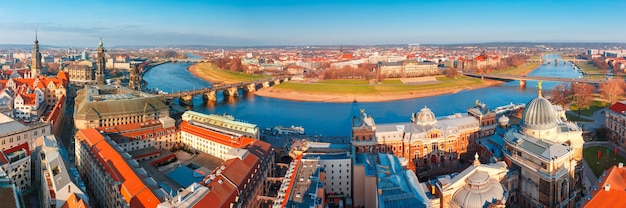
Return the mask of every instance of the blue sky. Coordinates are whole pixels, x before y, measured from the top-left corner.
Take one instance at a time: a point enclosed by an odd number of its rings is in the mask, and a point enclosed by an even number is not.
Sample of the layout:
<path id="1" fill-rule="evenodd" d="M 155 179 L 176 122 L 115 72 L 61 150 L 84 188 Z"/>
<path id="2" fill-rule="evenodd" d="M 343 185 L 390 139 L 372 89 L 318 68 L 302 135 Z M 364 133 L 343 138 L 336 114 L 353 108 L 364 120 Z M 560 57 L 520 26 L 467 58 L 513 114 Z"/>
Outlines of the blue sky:
<path id="1" fill-rule="evenodd" d="M 225 46 L 294 45 L 378 44 L 431 43 L 469 43 L 503 41 L 594 42 L 626 42 L 626 29 L 623 25 L 624 18 L 621 14 L 626 7 L 626 1 L 558 1 L 554 0 L 534 1 L 503 0 L 499 1 L 464 1 L 442 0 L 422 1 L 418 0 L 406 1 L 395 0 L 381 1 L 360 0 L 355 1 L 297 0 L 271 1 L 209 1 L 173 1 L 147 0 L 123 1 L 119 0 L 43 1 L 18 0 L 1 2 L 0 11 L 0 44 L 29 44 L 33 42 L 35 26 L 39 28 L 39 40 L 41 44 L 51 45 L 96 47 L 101 35 L 106 45 L 150 45 L 195 44 Z"/>

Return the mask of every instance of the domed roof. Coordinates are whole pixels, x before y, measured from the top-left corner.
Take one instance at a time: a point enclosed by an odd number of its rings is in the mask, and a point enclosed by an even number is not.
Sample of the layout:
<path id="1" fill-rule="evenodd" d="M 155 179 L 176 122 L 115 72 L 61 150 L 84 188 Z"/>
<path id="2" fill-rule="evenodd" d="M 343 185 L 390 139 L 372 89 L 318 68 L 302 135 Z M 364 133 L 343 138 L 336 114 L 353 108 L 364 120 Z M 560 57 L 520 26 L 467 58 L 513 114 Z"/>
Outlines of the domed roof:
<path id="1" fill-rule="evenodd" d="M 556 112 L 555 114 L 552 104 L 545 98 L 540 95 L 538 97 L 533 99 L 527 104 L 523 114 L 521 126 L 524 128 L 527 128 L 537 130 L 543 130 L 553 128 L 557 126 Z"/>
<path id="2" fill-rule="evenodd" d="M 489 173 L 482 171 L 477 171 L 466 179 L 467 184 L 462 188 L 456 191 L 453 195 L 452 202 L 459 207 L 468 208 L 480 208 L 484 207 L 489 203 L 494 203 L 500 200 L 504 199 L 504 190 L 503 186 L 494 179 L 490 180 Z"/>
<path id="3" fill-rule="evenodd" d="M 420 125 L 434 124 L 437 122 L 436 118 L 434 114 L 429 108 L 425 107 L 418 112 L 418 113 L 413 115 L 412 121 L 417 124 Z"/>
<path id="4" fill-rule="evenodd" d="M 506 115 L 504 115 L 502 116 L 498 119 L 498 121 L 501 125 L 502 124 L 508 124 L 510 120 Z"/>
<path id="5" fill-rule="evenodd" d="M 510 119 L 504 115 L 501 115 L 503 116 L 498 119 L 498 124 L 500 124 L 500 126 L 508 126 L 509 124 Z"/>

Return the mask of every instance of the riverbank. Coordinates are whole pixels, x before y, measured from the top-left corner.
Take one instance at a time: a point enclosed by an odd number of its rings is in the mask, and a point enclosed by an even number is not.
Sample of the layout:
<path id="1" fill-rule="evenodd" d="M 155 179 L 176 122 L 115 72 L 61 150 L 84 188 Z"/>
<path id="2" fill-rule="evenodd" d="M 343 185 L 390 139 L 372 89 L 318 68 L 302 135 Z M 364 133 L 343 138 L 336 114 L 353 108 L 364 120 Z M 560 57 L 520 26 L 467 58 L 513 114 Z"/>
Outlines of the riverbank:
<path id="1" fill-rule="evenodd" d="M 208 82 L 213 83 L 231 84 L 243 82 L 253 81 L 253 80 L 266 78 L 268 76 L 260 75 L 254 75 L 241 73 L 237 73 L 229 71 L 216 69 L 212 63 L 198 63 L 190 66 L 186 69 L 193 75 Z"/>
<path id="2" fill-rule="evenodd" d="M 458 93 L 464 90 L 473 90 L 501 84 L 504 82 L 492 80 L 483 80 L 475 78 L 460 76 L 454 79 L 443 76 L 438 76 L 429 78 L 428 81 L 418 80 L 410 80 L 411 84 L 404 84 L 405 81 L 396 79 L 385 80 L 381 83 L 370 83 L 364 80 L 328 80 L 320 82 L 288 82 L 268 88 L 260 89 L 254 93 L 259 96 L 287 100 L 309 102 L 334 102 L 338 103 L 355 102 L 379 102 L 411 99 Z M 228 71 L 216 69 L 211 63 L 200 63 L 192 65 L 187 68 L 194 76 L 212 83 L 218 83 L 229 84 L 254 80 L 264 78 L 264 76 L 235 73 Z M 519 67 L 506 70 L 502 72 L 516 74 L 526 74 L 538 67 L 541 63 L 527 63 Z"/>
<path id="3" fill-rule="evenodd" d="M 501 84 L 504 82 L 489 80 L 481 80 L 482 84 L 470 86 L 457 86 L 441 88 L 436 90 L 416 90 L 399 93 L 385 93 L 381 92 L 368 94 L 333 93 L 320 93 L 301 91 L 286 89 L 278 87 L 266 88 L 261 89 L 255 92 L 256 95 L 266 97 L 287 100 L 307 102 L 333 102 L 337 103 L 356 102 L 380 102 L 402 100 L 411 99 L 457 93 L 464 90 L 470 90 L 488 87 Z"/>

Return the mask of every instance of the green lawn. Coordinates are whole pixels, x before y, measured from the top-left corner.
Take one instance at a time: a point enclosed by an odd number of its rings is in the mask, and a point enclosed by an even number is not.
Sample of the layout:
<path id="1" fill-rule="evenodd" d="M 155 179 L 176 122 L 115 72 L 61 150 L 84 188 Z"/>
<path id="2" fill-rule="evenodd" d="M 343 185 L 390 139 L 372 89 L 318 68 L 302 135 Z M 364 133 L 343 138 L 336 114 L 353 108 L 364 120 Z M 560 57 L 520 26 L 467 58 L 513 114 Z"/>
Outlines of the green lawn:
<path id="1" fill-rule="evenodd" d="M 620 156 L 615 154 L 613 149 L 609 149 L 605 147 L 597 146 L 592 147 L 588 147 L 583 150 L 583 157 L 594 173 L 596 177 L 602 174 L 602 172 L 615 165 L 621 162 L 626 164 L 626 159 Z M 597 154 L 599 150 L 601 153 L 601 158 L 597 158 Z M 606 153 L 608 149 L 608 154 Z"/>
<path id="2" fill-rule="evenodd" d="M 566 113 L 566 117 L 568 121 L 572 121 L 587 122 L 592 122 L 592 120 L 584 118 L 578 117 L 577 113 L 571 112 L 573 113 Z"/>
<path id="3" fill-rule="evenodd" d="M 609 103 L 607 102 L 599 101 L 595 100 L 597 101 L 593 101 L 592 105 L 587 109 L 581 109 L 581 110 L 580 114 L 586 116 L 592 116 L 594 112 L 609 106 Z M 571 104 L 573 105 L 570 105 L 570 110 L 574 113 L 578 114 L 578 106 L 575 105 L 575 104 Z"/>
<path id="4" fill-rule="evenodd" d="M 325 80 L 319 83 L 328 84 L 356 84 L 369 85 L 369 81 L 362 79 L 335 79 L 331 80 Z"/>
<path id="5" fill-rule="evenodd" d="M 603 74 L 604 72 L 594 65 L 587 62 L 579 62 L 575 64 L 586 74 L 590 74 L 588 73 L 595 74 Z"/>
<path id="6" fill-rule="evenodd" d="M 448 78 L 444 76 L 438 76 L 437 79 L 440 82 L 436 83 L 409 85 L 405 85 L 398 79 L 384 80 L 381 84 L 370 85 L 368 81 L 362 80 L 327 80 L 315 83 L 307 83 L 287 82 L 274 86 L 274 88 L 304 92 L 331 94 L 377 94 L 381 95 L 398 94 L 414 92 L 422 92 L 426 91 L 443 90 L 453 88 L 462 89 L 468 87 L 478 86 L 483 84 L 482 80 L 476 78 L 464 77 L 459 77 L 455 79 Z"/>
<path id="7" fill-rule="evenodd" d="M 541 61 L 538 61 L 534 62 L 527 62 L 524 64 L 518 67 L 510 67 L 506 69 L 495 71 L 494 74 L 501 74 L 520 75 L 524 75 L 529 73 L 541 65 Z M 528 60 L 541 60 L 540 56 L 533 56 Z"/>
<path id="8" fill-rule="evenodd" d="M 224 70 L 217 69 L 213 63 L 199 63 L 196 65 L 198 68 L 200 73 L 211 80 L 220 81 L 227 83 L 233 83 L 250 81 L 269 77 L 265 75 L 258 75 L 242 73 L 235 72 Z"/>

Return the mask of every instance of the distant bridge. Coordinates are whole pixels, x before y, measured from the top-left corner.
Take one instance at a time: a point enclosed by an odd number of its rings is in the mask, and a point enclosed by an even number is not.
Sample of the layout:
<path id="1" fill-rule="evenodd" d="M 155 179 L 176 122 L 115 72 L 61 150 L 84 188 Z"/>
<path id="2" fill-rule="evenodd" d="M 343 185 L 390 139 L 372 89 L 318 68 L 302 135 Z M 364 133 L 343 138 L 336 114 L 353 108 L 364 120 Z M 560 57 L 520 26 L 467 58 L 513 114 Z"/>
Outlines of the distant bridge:
<path id="1" fill-rule="evenodd" d="M 211 62 L 211 60 L 205 59 L 193 59 L 189 58 L 185 59 L 175 59 L 173 58 L 166 61 L 164 62 L 177 63 L 188 63 L 192 64 L 199 63 L 206 63 Z"/>
<path id="2" fill-rule="evenodd" d="M 520 86 L 525 86 L 527 80 L 545 81 L 566 82 L 588 83 L 596 85 L 605 82 L 605 80 L 596 80 L 576 78 L 557 78 L 553 77 L 533 76 L 518 75 L 496 74 L 485 74 L 465 73 L 461 73 L 466 76 L 479 78 L 484 79 L 489 79 L 503 81 L 509 81 L 520 80 Z"/>
<path id="3" fill-rule="evenodd" d="M 217 100 L 216 95 L 220 91 L 226 96 L 239 96 L 239 89 L 248 92 L 256 91 L 257 89 L 264 88 L 280 84 L 280 83 L 291 80 L 291 76 L 283 76 L 281 77 L 276 77 L 245 82 L 236 83 L 232 84 L 217 84 L 213 86 L 204 88 L 182 91 L 176 92 L 169 94 L 160 94 L 167 99 L 166 100 L 170 101 L 176 98 L 179 98 L 179 103 L 185 105 L 192 106 L 193 104 L 192 100 L 194 96 L 203 95 L 203 99 L 207 101 L 213 101 Z"/>

